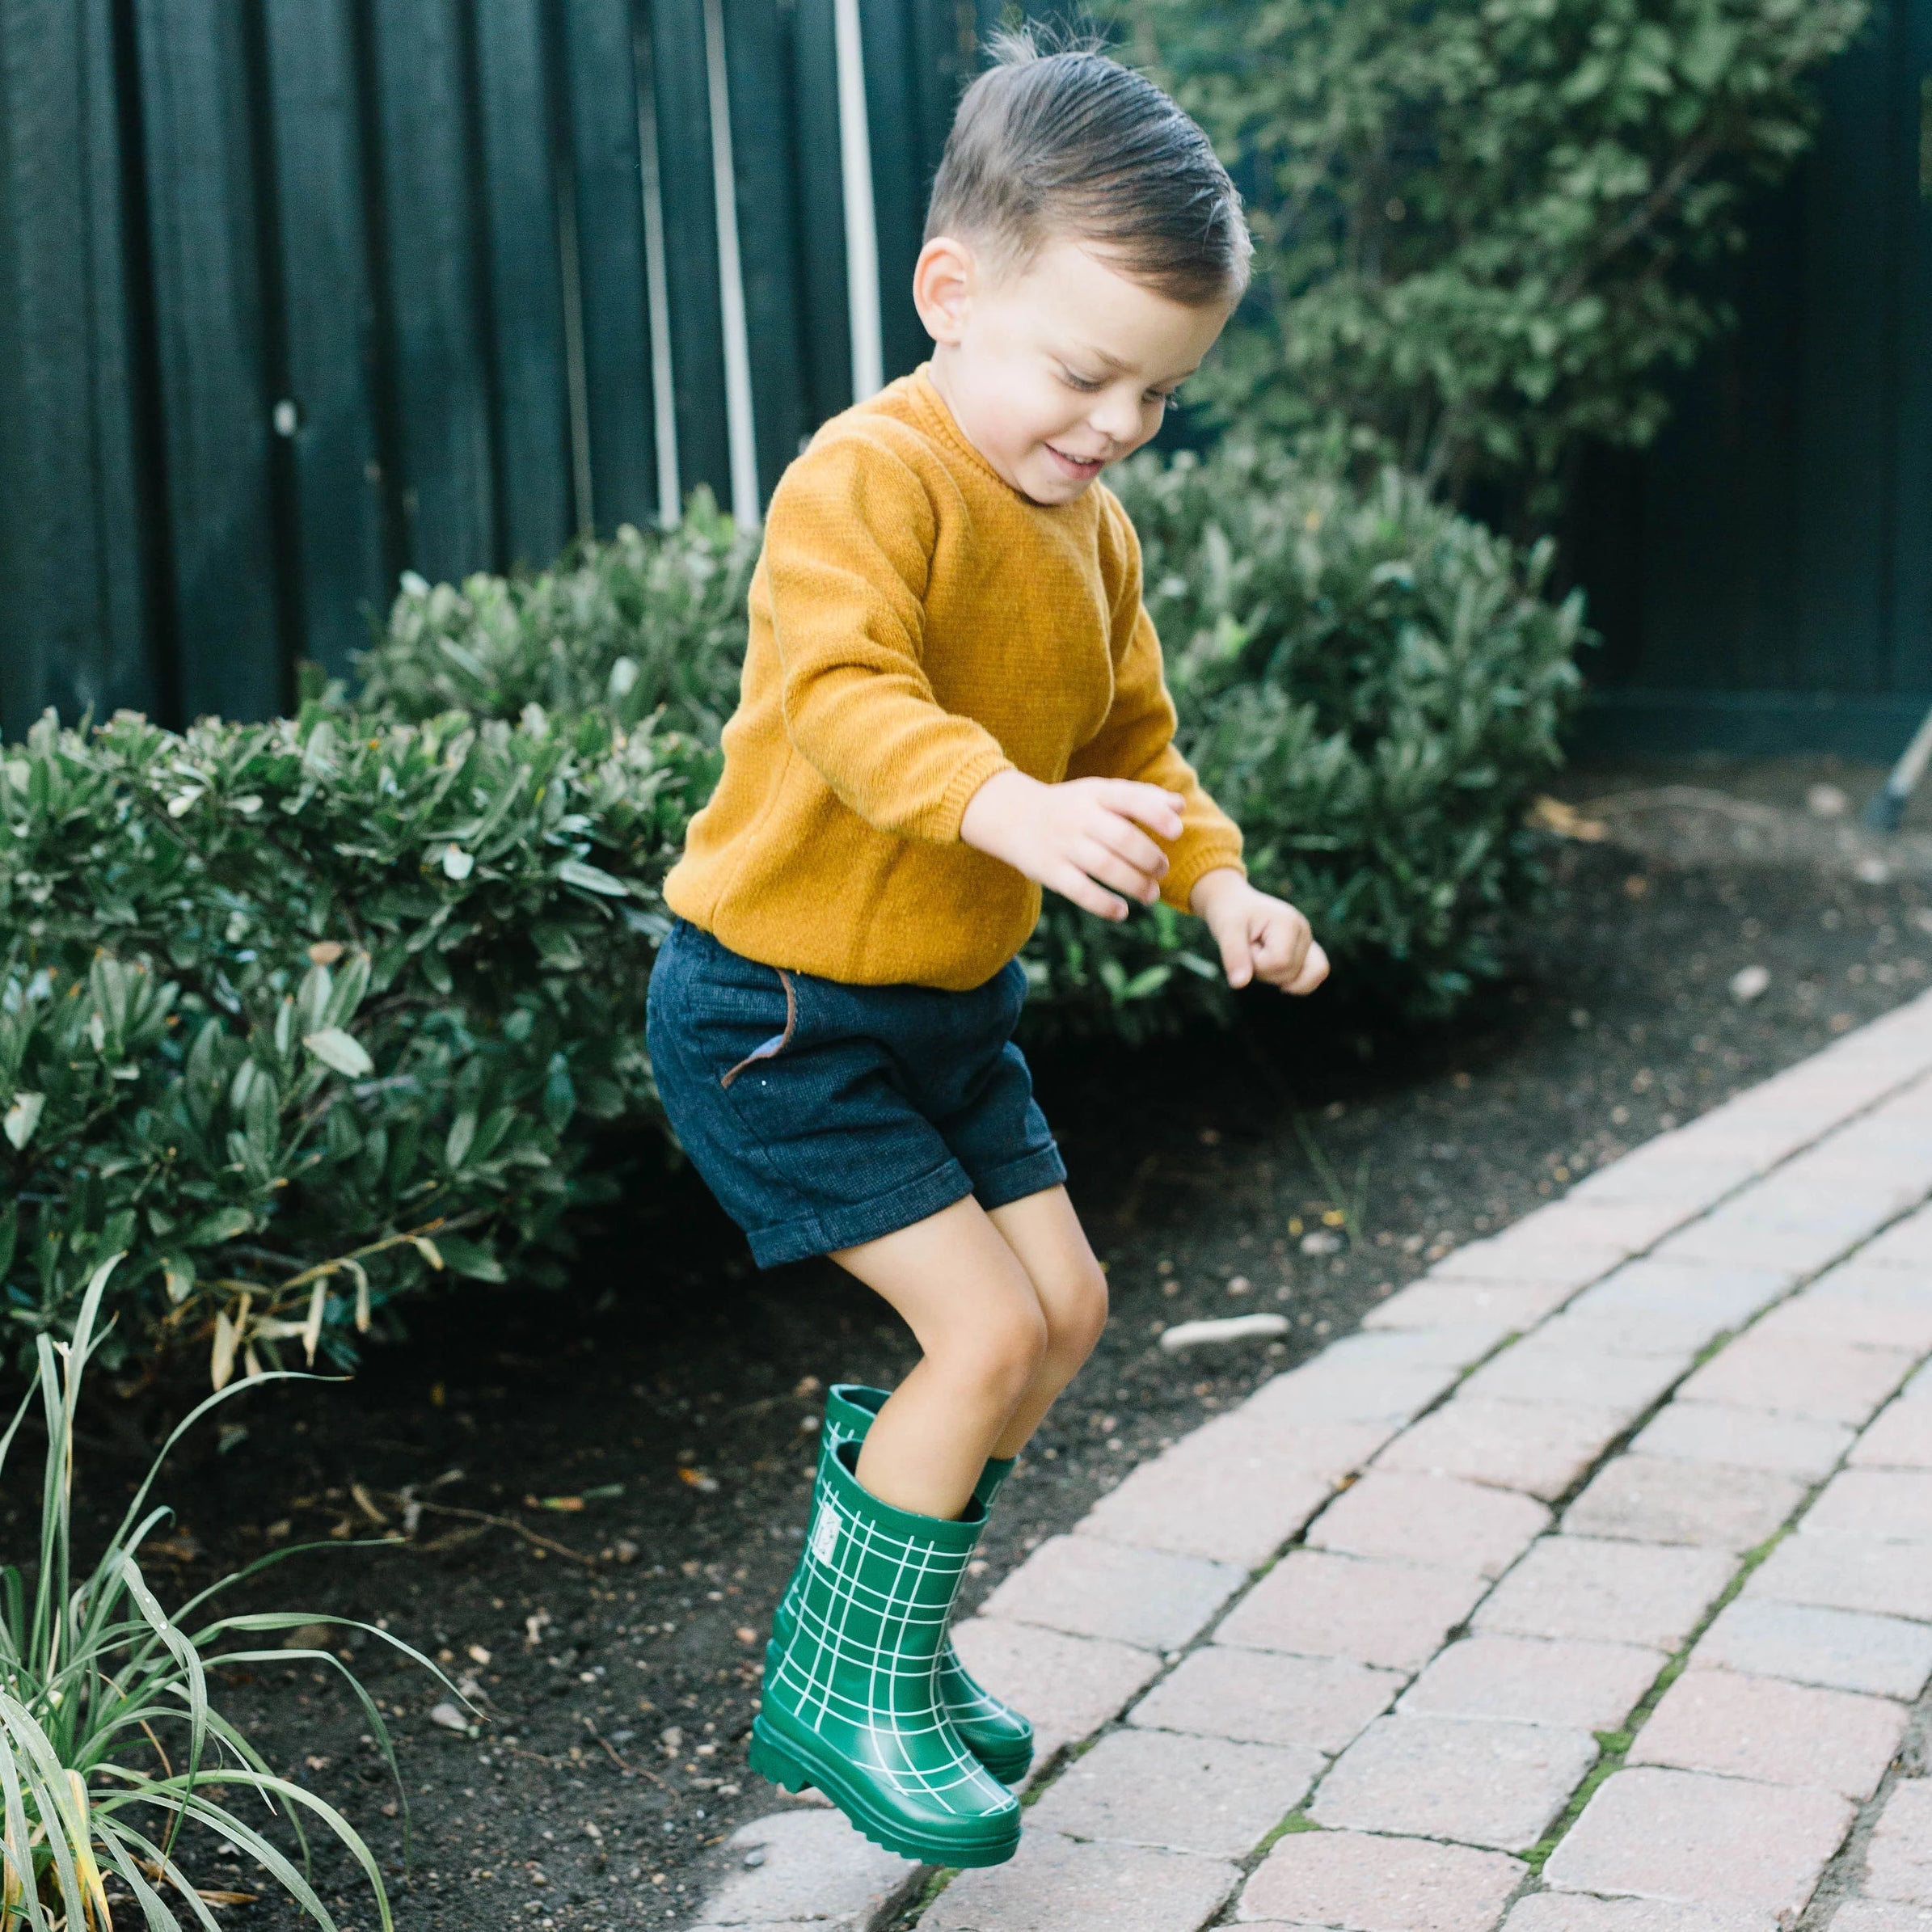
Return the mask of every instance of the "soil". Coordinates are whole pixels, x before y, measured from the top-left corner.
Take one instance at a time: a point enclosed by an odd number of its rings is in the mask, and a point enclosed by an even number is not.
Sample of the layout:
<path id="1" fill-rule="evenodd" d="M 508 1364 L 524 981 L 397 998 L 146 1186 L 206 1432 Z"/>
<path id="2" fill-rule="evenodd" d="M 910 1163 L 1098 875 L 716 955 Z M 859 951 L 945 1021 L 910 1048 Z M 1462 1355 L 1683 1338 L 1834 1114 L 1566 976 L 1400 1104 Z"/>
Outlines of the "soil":
<path id="1" fill-rule="evenodd" d="M 400 1925 L 453 1931 L 690 1926 L 736 1824 L 791 1803 L 746 1770 L 745 1751 L 769 1613 L 795 1559 L 806 1511 L 822 1384 L 848 1378 L 891 1385 L 911 1360 L 908 1335 L 868 1294 L 824 1262 L 759 1275 L 704 1191 L 686 1174 L 598 1233 L 572 1294 L 470 1289 L 421 1312 L 410 1341 L 377 1352 L 352 1382 L 244 1398 L 181 1450 L 158 1492 L 179 1514 L 155 1579 L 167 1601 L 268 1550 L 311 1539 L 344 1545 L 290 1558 L 252 1588 L 251 1604 L 384 1622 L 465 1683 L 484 1719 L 474 1735 L 432 1720 L 447 1690 L 362 1632 L 331 1635 L 380 1703 L 396 1741 L 414 1837 L 405 1871 L 403 1816 L 365 1715 L 330 1673 L 302 1664 L 229 1672 L 218 1698 L 276 1766 L 342 1808 L 385 1862 Z M 1115 1317 L 1094 1360 L 1050 1419 L 1003 1496 L 970 1585 L 973 1599 L 1139 1462 L 1339 1333 L 1449 1247 L 1505 1224 L 1595 1167 L 1925 988 L 1932 969 L 1932 889 L 1908 866 L 1878 877 L 1824 840 L 1744 854 L 1706 833 L 1711 808 L 1601 813 L 1614 837 L 1563 846 L 1554 909 L 1527 938 L 1518 975 L 1441 1030 L 1365 1035 L 1263 992 L 1244 996 L 1239 1025 L 1122 1055 L 1089 1045 L 1035 1055 L 1036 1079 L 1113 1289 Z M 1860 801 L 1875 774 L 1700 765 L 1694 772 L 1580 772 L 1565 787 L 1573 802 L 1679 783 L 1722 791 L 1809 828 L 1808 787 L 1831 781 Z M 1289 1315 L 1287 1337 L 1225 1352 L 1168 1356 L 1156 1337 L 1176 1320 L 1263 1309 Z M 108 1403 L 91 1419 L 120 1437 L 86 1445 L 81 1477 L 96 1506 L 111 1506 L 138 1473 L 129 1438 L 156 1428 Z M 341 1924 L 367 1931 L 378 1916 L 343 1858 L 322 1853 L 316 1871 Z M 26 1541 L 28 1484 L 0 1502 L 0 1554 Z M 226 1912 L 223 1922 L 280 1931 L 300 1921 L 283 1901 Z M 199 1883 L 251 1888 L 243 1869 L 205 1847 Z M 1731 990 L 1748 967 L 1770 976 L 1755 998 Z"/>

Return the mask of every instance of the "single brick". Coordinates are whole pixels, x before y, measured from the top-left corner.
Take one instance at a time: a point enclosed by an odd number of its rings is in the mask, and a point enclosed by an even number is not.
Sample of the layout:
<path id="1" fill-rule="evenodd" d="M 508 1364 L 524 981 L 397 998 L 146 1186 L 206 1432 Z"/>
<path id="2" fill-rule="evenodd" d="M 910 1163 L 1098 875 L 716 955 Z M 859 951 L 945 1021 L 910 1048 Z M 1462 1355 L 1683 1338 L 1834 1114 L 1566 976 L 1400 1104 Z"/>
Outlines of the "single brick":
<path id="1" fill-rule="evenodd" d="M 1494 1719 L 1602 1731 L 1618 1728 L 1648 1689 L 1668 1659 L 1661 1651 L 1623 1644 L 1545 1639 L 1484 1634 L 1457 1641 L 1441 1653 L 1403 1696 L 1398 1708 L 1403 1714 Z"/>
<path id="2" fill-rule="evenodd" d="M 1884 1409 L 1858 1441 L 1847 1459 L 1853 1466 L 1932 1470 L 1932 1403 L 1912 1398 L 1895 1402 Z"/>
<path id="3" fill-rule="evenodd" d="M 1735 1188 L 1762 1172 L 1770 1158 L 1748 1149 L 1679 1146 L 1679 1134 L 1660 1135 L 1635 1152 L 1588 1175 L 1572 1189 L 1571 1197 L 1606 1204 L 1619 1202 L 1669 1204 L 1683 1209 L 1685 1218 L 1708 1209 Z"/>
<path id="4" fill-rule="evenodd" d="M 1542 1637 L 1630 1642 L 1671 1651 L 1678 1647 L 1729 1582 L 1736 1567 L 1728 1554 L 1708 1550 L 1610 1542 L 1563 1533 L 1538 1542 L 1480 1607 L 1472 1622 L 1475 1629 Z"/>
<path id="5" fill-rule="evenodd" d="M 1867 1849 L 1864 1892 L 1873 1898 L 1932 1908 L 1932 1778 L 1903 1779 L 1889 1795 Z"/>
<path id="6" fill-rule="evenodd" d="M 1818 1340 L 1758 1339 L 1754 1331 L 1740 1336 L 1692 1375 L 1680 1389 L 1681 1398 L 1831 1419 L 1862 1427 L 1891 1396 L 1914 1364 L 1911 1356 Z"/>
<path id="7" fill-rule="evenodd" d="M 1874 1543 L 1864 1539 L 1813 1534 L 1803 1525 L 1799 1533 L 1782 1541 L 1745 1584 L 1745 1600 L 1761 1598 L 1932 1622 L 1932 1567 L 1921 1546 Z"/>
<path id="8" fill-rule="evenodd" d="M 1647 1248 L 1699 1210 L 1682 1201 L 1594 1199 L 1572 1192 L 1536 1210 L 1512 1225 L 1498 1239 L 1516 1246 L 1566 1248 L 1573 1244 L 1595 1249 L 1616 1247 L 1629 1256 Z"/>
<path id="9" fill-rule="evenodd" d="M 1545 1867 L 1545 1883 L 1556 1889 L 1635 1895 L 1688 1903 L 1710 1902 L 1762 1908 L 1792 1921 L 1803 1909 L 1853 1820 L 1853 1808 L 1837 1795 L 1814 1790 L 1791 1789 L 1643 1766 L 1618 1771 L 1600 1786 Z"/>
<path id="10" fill-rule="evenodd" d="M 1904 1735 L 1908 1714 L 1901 1706 L 1888 1699 L 1694 1667 L 1673 1683 L 1636 1737 L 1629 1761 L 1732 1775 L 1774 1784 L 1818 1786 L 1860 1802 L 1875 1791 Z"/>
<path id="11" fill-rule="evenodd" d="M 1609 1355 L 1547 1340 L 1540 1331 L 1510 1348 L 1469 1377 L 1462 1393 L 1468 1398 L 1487 1397 L 1527 1403 L 1574 1403 L 1618 1411 L 1626 1422 L 1651 1407 L 1685 1373 L 1695 1351 L 1687 1352 L 1679 1359 Z"/>
<path id="12" fill-rule="evenodd" d="M 1500 1574 L 1550 1521 L 1547 1508 L 1531 1499 L 1449 1478 L 1371 1470 L 1318 1516 L 1306 1539 L 1310 1546 L 1368 1557 L 1390 1559 L 1492 1576 Z"/>
<path id="13" fill-rule="evenodd" d="M 1747 1595 L 1726 1606 L 1700 1640 L 1695 1654 L 1700 1663 L 1835 1689 L 1862 1691 L 1910 1700 L 1918 1695 L 1932 1674 L 1932 1628 L 1883 1616 L 1767 1601 Z"/>
<path id="14" fill-rule="evenodd" d="M 1062 1771 L 1028 1816 L 1027 1829 L 1057 1831 L 1082 1838 L 1236 1859 L 1244 1858 L 1279 1821 L 1300 1803 L 1326 1765 L 1321 1753 L 1306 1748 L 1283 1749 L 1160 1731 L 1124 1729 L 1112 1732 Z"/>
<path id="15" fill-rule="evenodd" d="M 1461 1377 L 1460 1367 L 1378 1363 L 1361 1356 L 1333 1360 L 1325 1355 L 1270 1378 L 1242 1406 L 1257 1419 L 1310 1428 L 1337 1423 L 1407 1422 L 1438 1398 Z"/>
<path id="16" fill-rule="evenodd" d="M 1493 1317 L 1427 1325 L 1412 1325 L 1396 1330 L 1361 1331 L 1331 1344 L 1319 1360 L 1331 1367 L 1340 1368 L 1365 1363 L 1377 1369 L 1422 1367 L 1466 1368 L 1490 1355 L 1515 1332 L 1508 1322 Z"/>
<path id="17" fill-rule="evenodd" d="M 1106 1927 L 1108 1932 L 1196 1932 L 1215 1917 L 1240 1878 L 1235 1867 L 1217 1860 L 1114 1844 L 1082 1843 L 1047 1829 L 1028 1829 L 1015 1857 L 1005 1865 L 964 1871 L 940 1895 L 921 1922 L 922 1932 L 1057 1932 L 1060 1928 Z"/>
<path id="18" fill-rule="evenodd" d="M 1247 1579 L 1242 1568 L 1191 1556 L 1132 1548 L 1084 1536 L 1057 1536 L 1044 1543 L 999 1585 L 984 1602 L 982 1614 L 1165 1651 L 1183 1645 L 1204 1627 Z"/>
<path id="19" fill-rule="evenodd" d="M 1596 1899 L 1584 1895 L 1542 1892 L 1521 1900 L 1509 1915 L 1504 1932 L 1782 1932 L 1776 1913 L 1744 1906 L 1694 1905 L 1647 1899 Z"/>
<path id="20" fill-rule="evenodd" d="M 1487 1400 L 1472 1395 L 1457 1397 L 1414 1424 L 1382 1452 L 1374 1466 L 1377 1469 L 1453 1475 L 1490 1486 L 1516 1490 L 1551 1501 L 1567 1492 L 1622 1432 L 1628 1419 L 1622 1411 L 1573 1404 Z"/>
<path id="21" fill-rule="evenodd" d="M 1164 1453 L 1162 1459 L 1191 1460 L 1204 1467 L 1235 1470 L 1256 1483 L 1284 1474 L 1316 1476 L 1334 1482 L 1361 1470 L 1398 1431 L 1394 1420 L 1309 1424 L 1286 1419 L 1258 1394 L 1192 1431 Z"/>
<path id="22" fill-rule="evenodd" d="M 1161 1657 L 1145 1649 L 1116 1642 L 1081 1637 L 997 1617 L 973 1617 L 958 1622 L 952 1635 L 961 1660 L 982 1683 L 1027 1714 L 1041 1735 L 1069 1742 L 1082 1740 L 1120 1713 L 1162 1668 Z"/>
<path id="23" fill-rule="evenodd" d="M 1631 1250 L 1620 1241 L 1588 1247 L 1580 1242 L 1546 1246 L 1539 1242 L 1511 1242 L 1506 1235 L 1466 1244 L 1432 1266 L 1430 1279 L 1529 1282 L 1551 1289 L 1573 1291 L 1592 1282 L 1625 1260 Z"/>
<path id="24" fill-rule="evenodd" d="M 1277 1841 L 1243 1890 L 1238 1907 L 1238 1919 L 1340 1929 L 1339 1932 L 1490 1932 L 1525 1871 L 1516 1858 L 1466 1847 L 1341 1831 L 1289 1833 Z"/>
<path id="25" fill-rule="evenodd" d="M 1842 1905 L 1830 1921 L 1829 1932 L 1932 1932 L 1932 1909 L 1883 1902 L 1852 1900 Z"/>
<path id="26" fill-rule="evenodd" d="M 1496 1722 L 1398 1715 L 1380 1719 L 1343 1755 L 1317 1790 L 1309 1815 L 1325 1826 L 1449 1839 L 1493 1850 L 1519 1852 L 1537 1843 L 1598 1756 L 1597 1742 L 1587 1731 Z"/>
<path id="27" fill-rule="evenodd" d="M 733 1832 L 727 1843 L 736 1867 L 698 1911 L 706 1926 L 765 1928 L 785 1921 L 831 1921 L 853 1926 L 878 1924 L 920 1882 L 926 1867 L 872 1845 L 839 1813 L 829 1810 L 792 1809 L 754 1820 Z M 744 1860 L 754 1855 L 760 1862 L 748 1868 Z"/>
<path id="28" fill-rule="evenodd" d="M 1306 1746 L 1331 1755 L 1342 1749 L 1390 1704 L 1403 1685 L 1400 1674 L 1344 1660 L 1304 1658 L 1213 1643 L 1191 1653 L 1131 1711 L 1128 1721 L 1136 1725 L 1269 1744 Z"/>
<path id="29" fill-rule="evenodd" d="M 1892 1270 L 1851 1274 L 1843 1267 L 1771 1310 L 1763 1319 L 1762 1331 L 1780 1339 L 1805 1340 L 1816 1338 L 1844 1344 L 1894 1349 L 1921 1356 L 1932 1348 L 1932 1297 L 1903 1291 L 1917 1286 L 1918 1278 Z"/>
<path id="30" fill-rule="evenodd" d="M 1786 1292 L 1793 1278 L 1787 1271 L 1776 1268 L 1673 1263 L 1647 1257 L 1628 1263 L 1576 1299 L 1570 1309 L 1580 1315 L 1618 1311 L 1681 1318 L 1694 1318 L 1714 1323 L 1719 1331 L 1740 1328 Z"/>
<path id="31" fill-rule="evenodd" d="M 1284 1470 L 1257 1479 L 1254 1471 L 1232 1463 L 1169 1452 L 1135 1468 L 1115 1490 L 1099 1500 L 1076 1526 L 1076 1533 L 1121 1544 L 1216 1559 L 1251 1569 L 1264 1562 L 1318 1511 L 1335 1492 L 1327 1478 Z"/>
<path id="32" fill-rule="evenodd" d="M 1426 1277 L 1412 1283 L 1371 1310 L 1363 1321 L 1365 1331 L 1396 1330 L 1474 1322 L 1501 1322 L 1510 1331 L 1531 1329 L 1568 1298 L 1570 1289 L 1533 1282 L 1502 1283 Z"/>
<path id="33" fill-rule="evenodd" d="M 1692 1469 L 1678 1461 L 1626 1453 L 1608 1462 L 1566 1512 L 1565 1527 L 1576 1533 L 1651 1543 L 1681 1544 L 1740 1552 L 1756 1548 L 1789 1519 L 1804 1499 L 1808 1487 L 1798 1479 L 1774 1472 L 1713 1465 Z"/>
<path id="34" fill-rule="evenodd" d="M 1833 1470 L 1856 1439 L 1852 1429 L 1837 1423 L 1679 1398 L 1666 1404 L 1630 1445 L 1633 1453 L 1692 1463 L 1768 1470 L 1816 1481 Z"/>
<path id="35" fill-rule="evenodd" d="M 1922 1209 L 1881 1232 L 1859 1254 L 1857 1260 L 1864 1264 L 1921 1270 L 1932 1265 L 1932 1209 Z"/>
<path id="36" fill-rule="evenodd" d="M 1671 1312 L 1591 1303 L 1585 1298 L 1552 1318 L 1539 1330 L 1539 1339 L 1570 1353 L 1649 1356 L 1689 1362 L 1729 1326 L 1722 1317 L 1689 1309 Z"/>
<path id="37" fill-rule="evenodd" d="M 1852 1224 L 1836 1223 L 1803 1229 L 1759 1225 L 1737 1214 L 1714 1215 L 1678 1231 L 1653 1251 L 1656 1259 L 1757 1266 L 1780 1269 L 1790 1284 L 1820 1270 L 1847 1253 L 1874 1224 L 1877 1217 L 1862 1217 Z"/>
<path id="38" fill-rule="evenodd" d="M 1486 1580 L 1470 1573 L 1373 1562 L 1316 1550 L 1297 1550 L 1277 1563 L 1231 1611 L 1216 1631 L 1217 1643 L 1314 1656 L 1340 1657 L 1402 1670 L 1417 1669 L 1439 1650 L 1449 1630 L 1465 1620 L 1488 1587 Z"/>
<path id="39" fill-rule="evenodd" d="M 1829 1483 L 1807 1513 L 1806 1529 L 1821 1534 L 1840 1533 L 1875 1542 L 1932 1543 L 1932 1472 L 1895 1469 L 1858 1468 L 1843 1471 Z M 1932 1551 L 1926 1552 L 1926 1562 L 1932 1564 Z"/>

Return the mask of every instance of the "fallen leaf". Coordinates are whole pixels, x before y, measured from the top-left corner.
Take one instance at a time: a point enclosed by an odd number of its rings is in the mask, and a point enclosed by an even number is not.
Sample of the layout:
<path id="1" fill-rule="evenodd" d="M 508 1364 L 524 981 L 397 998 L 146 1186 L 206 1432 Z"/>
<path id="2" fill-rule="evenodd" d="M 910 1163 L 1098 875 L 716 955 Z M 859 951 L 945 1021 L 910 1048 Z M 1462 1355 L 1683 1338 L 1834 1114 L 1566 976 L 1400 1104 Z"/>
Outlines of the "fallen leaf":
<path id="1" fill-rule="evenodd" d="M 1607 829 L 1603 821 L 1583 816 L 1571 805 L 1551 795 L 1543 795 L 1534 799 L 1525 822 L 1531 827 L 1582 842 L 1600 842 L 1607 836 Z"/>

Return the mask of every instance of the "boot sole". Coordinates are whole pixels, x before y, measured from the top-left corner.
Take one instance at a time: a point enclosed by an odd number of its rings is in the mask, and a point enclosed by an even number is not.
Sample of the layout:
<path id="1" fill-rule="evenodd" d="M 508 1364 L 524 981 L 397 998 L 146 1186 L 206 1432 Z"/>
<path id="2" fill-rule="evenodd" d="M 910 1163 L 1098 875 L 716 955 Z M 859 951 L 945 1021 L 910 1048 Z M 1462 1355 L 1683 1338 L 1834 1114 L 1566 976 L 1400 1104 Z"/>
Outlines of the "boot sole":
<path id="1" fill-rule="evenodd" d="M 832 1801 L 866 1838 L 891 1853 L 927 1864 L 962 1868 L 998 1865 L 1011 1858 L 1019 1843 L 1021 1821 L 1015 1812 L 1010 1832 L 977 1842 L 912 1833 L 884 1813 L 864 1787 L 842 1774 L 837 1760 L 829 1755 L 808 1752 L 798 1743 L 779 1738 L 762 1715 L 754 1719 L 749 1751 L 749 1769 L 791 1794 L 815 1787 Z"/>
<path id="2" fill-rule="evenodd" d="M 1016 1786 L 1025 1778 L 1033 1763 L 1034 1749 L 1031 1742 L 1010 1749 L 982 1745 L 955 1719 L 962 1741 L 990 1775 L 1003 1785 Z M 768 1677 L 775 1674 L 779 1663 L 780 1647 L 775 1639 L 768 1641 L 766 1650 L 766 1670 Z"/>

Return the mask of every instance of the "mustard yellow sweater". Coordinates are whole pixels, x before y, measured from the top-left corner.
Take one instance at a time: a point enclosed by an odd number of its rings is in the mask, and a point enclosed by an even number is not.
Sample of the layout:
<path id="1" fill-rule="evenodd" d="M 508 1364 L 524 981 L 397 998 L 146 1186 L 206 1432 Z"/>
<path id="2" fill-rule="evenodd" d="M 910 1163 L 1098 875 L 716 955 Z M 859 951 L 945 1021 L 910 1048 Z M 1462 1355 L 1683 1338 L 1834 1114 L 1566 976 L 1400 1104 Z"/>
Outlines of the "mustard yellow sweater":
<path id="1" fill-rule="evenodd" d="M 977 787 L 1010 766 L 1046 783 L 1101 774 L 1166 786 L 1187 801 L 1162 895 L 1184 911 L 1194 883 L 1211 868 L 1240 865 L 1241 837 L 1171 743 L 1175 720 L 1155 632 L 1141 603 L 1140 548 L 1128 517 L 1101 484 L 1065 505 L 1038 506 L 1003 482 L 960 432 L 923 369 L 827 423 L 779 482 L 749 594 L 749 638 L 739 706 L 723 732 L 724 769 L 714 797 L 694 818 L 664 893 L 673 910 L 740 953 L 767 964 L 858 984 L 909 982 L 963 990 L 984 983 L 1020 949 L 1039 918 L 1041 889 L 1015 869 L 960 842 L 961 815 Z"/>

